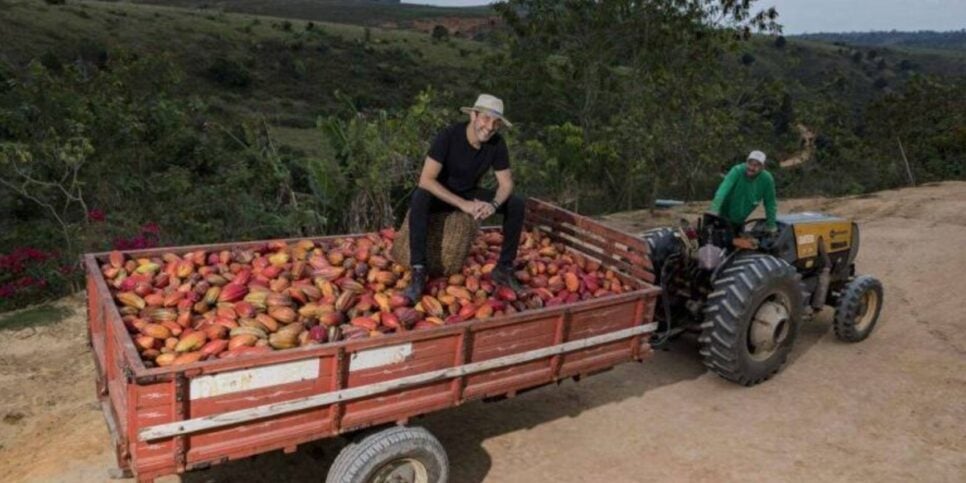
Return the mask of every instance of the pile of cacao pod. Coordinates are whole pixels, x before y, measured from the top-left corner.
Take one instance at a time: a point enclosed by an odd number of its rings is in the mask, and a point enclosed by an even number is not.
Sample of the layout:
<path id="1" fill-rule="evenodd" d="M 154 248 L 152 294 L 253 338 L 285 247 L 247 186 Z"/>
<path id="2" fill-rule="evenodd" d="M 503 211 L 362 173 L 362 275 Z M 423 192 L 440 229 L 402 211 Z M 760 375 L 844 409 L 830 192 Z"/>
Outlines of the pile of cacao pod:
<path id="1" fill-rule="evenodd" d="M 112 251 L 101 269 L 142 359 L 148 367 L 186 364 L 212 358 L 227 358 L 349 339 L 383 336 L 390 333 L 427 329 L 625 292 L 634 289 L 597 262 L 556 243 L 539 231 L 525 232 L 519 249 L 515 275 L 527 289 L 520 293 L 494 285 L 489 276 L 495 268 L 502 241 L 500 232 L 484 231 L 476 239 L 461 273 L 429 280 L 423 296 L 414 305 L 401 294 L 410 282 L 409 270 L 387 258 L 396 232 L 389 228 L 363 236 L 320 241 L 271 242 L 257 248 L 211 251 L 198 250 L 180 254 L 168 253 L 153 258 L 129 258 Z"/>

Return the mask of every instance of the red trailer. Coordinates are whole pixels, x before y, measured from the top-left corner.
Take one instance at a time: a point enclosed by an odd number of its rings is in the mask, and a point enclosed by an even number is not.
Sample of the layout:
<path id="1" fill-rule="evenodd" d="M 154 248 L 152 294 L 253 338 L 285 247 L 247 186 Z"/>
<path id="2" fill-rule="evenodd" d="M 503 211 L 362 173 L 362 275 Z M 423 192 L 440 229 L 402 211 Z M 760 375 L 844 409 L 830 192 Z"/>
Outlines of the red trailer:
<path id="1" fill-rule="evenodd" d="M 649 340 L 657 325 L 651 321 L 659 290 L 654 286 L 646 242 L 546 203 L 530 199 L 525 225 L 545 232 L 571 249 L 601 262 L 634 288 L 631 292 L 515 314 L 372 339 L 351 340 L 230 359 L 215 359 L 187 365 L 150 368 L 143 365 L 99 268 L 109 254 L 97 253 L 84 255 L 87 277 L 89 334 L 97 372 L 97 391 L 117 455 L 118 474 L 145 481 L 275 450 L 295 451 L 299 444 L 369 428 L 355 443 L 346 447 L 330 469 L 328 481 L 444 481 L 448 471 L 445 453 L 432 435 L 422 429 L 405 426 L 414 417 L 482 398 L 506 396 L 567 378 L 591 375 L 625 362 L 640 361 L 651 354 Z M 146 250 L 127 253 L 137 257 L 155 256 L 165 251 L 216 250 L 263 245 L 265 241 Z"/>

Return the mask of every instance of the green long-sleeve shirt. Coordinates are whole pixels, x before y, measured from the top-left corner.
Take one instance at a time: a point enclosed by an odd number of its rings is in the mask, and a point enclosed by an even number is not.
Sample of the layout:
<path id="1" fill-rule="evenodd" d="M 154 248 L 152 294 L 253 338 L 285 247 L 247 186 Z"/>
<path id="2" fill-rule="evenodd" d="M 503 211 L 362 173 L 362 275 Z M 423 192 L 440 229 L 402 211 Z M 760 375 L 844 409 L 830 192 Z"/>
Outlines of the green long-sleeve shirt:
<path id="1" fill-rule="evenodd" d="M 764 201 L 766 216 L 766 227 L 771 228 L 776 228 L 777 202 L 773 176 L 768 171 L 763 170 L 753 178 L 746 177 L 745 163 L 741 163 L 732 167 L 717 190 L 711 205 L 711 211 L 717 213 L 733 224 L 738 225 L 743 223 L 754 210 L 760 202 Z"/>

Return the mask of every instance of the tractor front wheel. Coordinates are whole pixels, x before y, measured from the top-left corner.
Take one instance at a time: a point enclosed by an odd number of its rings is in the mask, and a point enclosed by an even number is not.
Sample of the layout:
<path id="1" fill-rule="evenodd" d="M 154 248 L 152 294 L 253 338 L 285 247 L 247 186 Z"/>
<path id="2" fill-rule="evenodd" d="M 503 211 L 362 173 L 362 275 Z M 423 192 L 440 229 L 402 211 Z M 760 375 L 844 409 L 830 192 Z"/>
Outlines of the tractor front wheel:
<path id="1" fill-rule="evenodd" d="M 863 275 L 853 280 L 847 284 L 838 298 L 833 326 L 836 336 L 841 340 L 847 342 L 858 342 L 866 339 L 875 327 L 881 310 L 883 297 L 883 289 L 880 281 L 870 275 Z"/>

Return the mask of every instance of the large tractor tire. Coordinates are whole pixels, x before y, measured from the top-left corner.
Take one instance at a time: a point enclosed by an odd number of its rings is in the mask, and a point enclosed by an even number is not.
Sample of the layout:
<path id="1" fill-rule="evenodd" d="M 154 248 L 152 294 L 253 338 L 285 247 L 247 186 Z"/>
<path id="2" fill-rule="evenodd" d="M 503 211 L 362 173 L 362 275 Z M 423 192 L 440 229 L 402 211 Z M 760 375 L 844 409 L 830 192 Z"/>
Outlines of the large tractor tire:
<path id="1" fill-rule="evenodd" d="M 837 300 L 833 326 L 837 338 L 846 342 L 859 342 L 867 338 L 876 325 L 882 307 L 883 295 L 883 290 L 881 282 L 872 276 L 864 275 L 849 282 L 841 292 Z"/>
<path id="2" fill-rule="evenodd" d="M 643 233 L 642 238 L 647 243 L 649 251 L 649 255 L 658 285 L 662 282 L 661 277 L 662 269 L 669 256 L 678 251 L 681 243 L 676 237 L 673 229 L 666 227 L 662 227 L 649 230 Z"/>
<path id="3" fill-rule="evenodd" d="M 725 379 L 747 386 L 751 386 L 767 380 L 781 368 L 792 348 L 803 313 L 803 288 L 799 273 L 785 261 L 772 256 L 758 253 L 747 253 L 739 256 L 718 274 L 712 285 L 712 292 L 708 295 L 700 339 L 702 356 L 707 367 Z"/>

